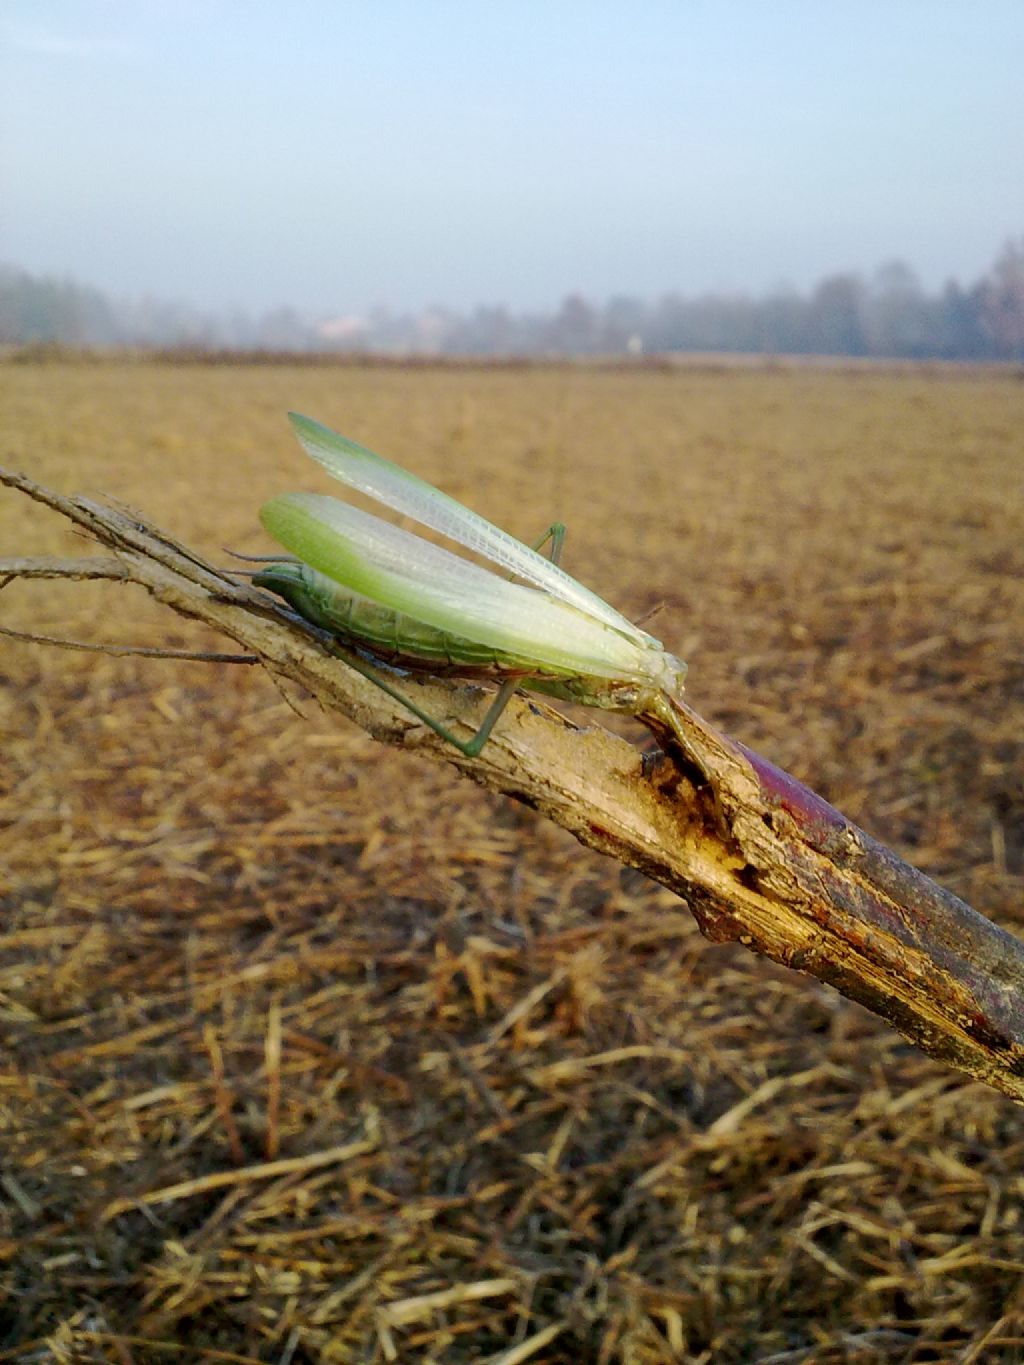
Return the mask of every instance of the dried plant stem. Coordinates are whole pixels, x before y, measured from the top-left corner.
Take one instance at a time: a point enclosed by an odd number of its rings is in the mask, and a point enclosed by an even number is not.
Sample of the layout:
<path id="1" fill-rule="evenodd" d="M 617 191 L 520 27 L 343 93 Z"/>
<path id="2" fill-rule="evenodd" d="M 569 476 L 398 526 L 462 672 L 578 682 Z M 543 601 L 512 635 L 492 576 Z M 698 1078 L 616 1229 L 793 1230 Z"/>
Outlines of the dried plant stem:
<path id="1" fill-rule="evenodd" d="M 201 662 L 255 664 L 261 662 L 256 655 L 170 649 L 166 648 L 129 645 L 99 644 L 74 640 L 62 637 L 16 630 L 0 626 L 0 636 L 30 643 L 46 644 L 58 648 L 82 652 L 99 653 L 117 657 L 137 656 L 150 658 L 173 659 Z"/>
<path id="2" fill-rule="evenodd" d="M 108 1221 L 127 1210 L 143 1205 L 155 1205 L 172 1202 L 214 1190 L 286 1176 L 347 1162 L 374 1151 L 374 1143 L 367 1140 L 358 1140 L 340 1146 L 298 1157 L 278 1160 L 235 1169 L 214 1172 L 207 1175 L 150 1191 L 142 1195 L 121 1197 L 108 1204 L 101 1214 L 102 1221 Z"/>
<path id="3" fill-rule="evenodd" d="M 648 775 L 635 748 L 597 727 L 581 731 L 544 706 L 517 698 L 479 758 L 467 758 L 416 723 L 399 705 L 343 664 L 317 631 L 136 516 L 88 500 L 54 493 L 24 476 L 0 471 L 1 481 L 81 525 L 117 557 L 113 560 L 0 561 L 0 581 L 16 577 L 106 577 L 140 585 L 172 610 L 217 628 L 261 661 L 276 678 L 292 680 L 384 742 L 410 743 L 464 771 L 482 785 L 518 798 L 569 830 L 583 843 L 633 865 L 685 897 L 707 937 L 735 941 L 829 983 L 886 1020 L 932 1055 L 1024 1102 L 1024 945 L 900 860 L 795 780 L 721 734 L 683 704 L 677 708 L 682 747 L 656 715 L 645 718 L 673 757 Z M 472 732 L 485 700 L 477 689 L 429 681 L 414 685 L 421 705 Z"/>

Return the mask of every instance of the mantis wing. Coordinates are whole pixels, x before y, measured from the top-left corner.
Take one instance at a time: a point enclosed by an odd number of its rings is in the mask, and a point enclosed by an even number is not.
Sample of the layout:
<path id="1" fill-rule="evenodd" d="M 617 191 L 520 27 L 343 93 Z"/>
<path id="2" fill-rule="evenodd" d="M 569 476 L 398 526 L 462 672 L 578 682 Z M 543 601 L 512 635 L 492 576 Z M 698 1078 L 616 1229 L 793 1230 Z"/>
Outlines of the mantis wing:
<path id="1" fill-rule="evenodd" d="M 642 648 L 649 648 L 653 639 L 550 560 L 420 478 L 311 419 L 290 412 L 289 418 L 304 449 L 335 478 L 487 559 L 614 630 Z"/>
<path id="2" fill-rule="evenodd" d="M 428 625 L 517 657 L 529 668 L 546 666 L 562 673 L 647 682 L 664 657 L 662 650 L 634 643 L 617 630 L 546 593 L 501 578 L 486 569 L 356 507 L 322 495 L 297 493 L 278 496 L 262 508 L 259 515 L 266 529 L 300 560 L 345 587 Z"/>

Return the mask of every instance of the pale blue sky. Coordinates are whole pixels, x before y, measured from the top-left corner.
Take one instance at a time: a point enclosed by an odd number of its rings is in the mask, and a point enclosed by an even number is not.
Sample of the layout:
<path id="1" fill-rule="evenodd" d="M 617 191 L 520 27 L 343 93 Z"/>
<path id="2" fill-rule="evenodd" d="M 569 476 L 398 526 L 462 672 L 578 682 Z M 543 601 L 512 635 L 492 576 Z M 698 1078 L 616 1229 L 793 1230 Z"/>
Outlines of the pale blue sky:
<path id="1" fill-rule="evenodd" d="M 291 0 L 5 0 L 0 17 L 0 259 L 36 271 L 67 273 L 120 295 L 144 293 L 256 310 L 287 302 L 320 313 L 504 301 L 516 308 L 549 308 L 574 289 L 600 301 L 617 292 L 652 298 L 666 291 L 765 290 L 784 282 L 802 288 L 828 273 L 904 257 L 929 287 L 982 274 L 1008 236 L 1024 234 L 1024 0 L 490 0 Z"/>

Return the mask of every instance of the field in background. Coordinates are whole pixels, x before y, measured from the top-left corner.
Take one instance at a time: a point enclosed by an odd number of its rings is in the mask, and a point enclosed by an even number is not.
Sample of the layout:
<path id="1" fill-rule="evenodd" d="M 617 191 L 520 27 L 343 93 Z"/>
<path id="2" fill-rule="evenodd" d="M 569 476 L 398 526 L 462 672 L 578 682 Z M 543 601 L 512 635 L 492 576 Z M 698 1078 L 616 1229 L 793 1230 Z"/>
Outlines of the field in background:
<path id="1" fill-rule="evenodd" d="M 1024 1114 L 1007 1099 L 942 1069 L 826 988 L 726 945 L 705 944 L 674 897 L 418 756 L 384 749 L 295 696 L 300 716 L 256 670 L 72 654 L 0 640 L 0 1031 L 6 1060 L 0 1073 L 0 1360 L 498 1361 L 605 1362 L 1019 1361 L 1024 1350 Z M 1024 382 L 1011 373 L 697 367 L 663 370 L 186 366 L 106 363 L 0 365 L 0 461 L 63 490 L 111 494 L 205 553 L 264 550 L 255 508 L 286 487 L 332 488 L 292 441 L 283 412 L 303 410 L 409 466 L 527 540 L 565 519 L 569 569 L 634 618 L 662 604 L 651 629 L 691 663 L 688 697 L 697 709 L 810 784 L 874 834 L 1008 928 L 1024 933 Z M 0 624 L 93 640 L 221 648 L 131 587 L 13 583 L 0 594 Z M 0 555 L 90 552 L 55 516 L 0 493 Z"/>

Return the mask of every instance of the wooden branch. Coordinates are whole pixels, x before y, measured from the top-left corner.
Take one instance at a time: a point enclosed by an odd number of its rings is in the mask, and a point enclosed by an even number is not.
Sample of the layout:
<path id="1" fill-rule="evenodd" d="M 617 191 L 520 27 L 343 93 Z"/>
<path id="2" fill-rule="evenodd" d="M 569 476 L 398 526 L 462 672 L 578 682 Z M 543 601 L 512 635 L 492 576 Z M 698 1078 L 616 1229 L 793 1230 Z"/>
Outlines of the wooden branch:
<path id="1" fill-rule="evenodd" d="M 260 660 L 276 677 L 290 679 L 385 742 L 414 746 L 456 767 L 484 786 L 516 798 L 568 829 L 583 843 L 640 869 L 684 897 L 708 938 L 735 941 L 828 983 L 882 1017 L 928 1053 L 1024 1102 L 1024 945 L 916 871 L 787 774 L 717 731 L 683 704 L 678 711 L 686 742 L 681 746 L 655 716 L 645 718 L 670 756 L 651 766 L 631 745 L 596 726 L 581 730 L 541 703 L 516 698 L 479 758 L 469 759 L 419 724 L 396 703 L 329 652 L 327 638 L 278 603 L 131 514 L 87 500 L 53 493 L 24 476 L 0 470 L 1 482 L 52 508 L 91 533 L 116 558 L 73 561 L 0 559 L 0 583 L 15 577 L 106 577 L 139 584 L 172 610 L 217 628 Z M 406 684 L 424 706 L 471 734 L 487 700 L 479 689 L 435 680 Z"/>

